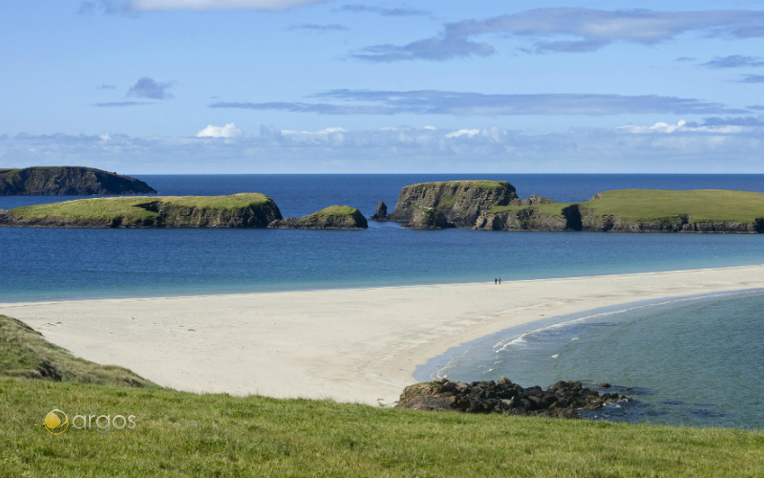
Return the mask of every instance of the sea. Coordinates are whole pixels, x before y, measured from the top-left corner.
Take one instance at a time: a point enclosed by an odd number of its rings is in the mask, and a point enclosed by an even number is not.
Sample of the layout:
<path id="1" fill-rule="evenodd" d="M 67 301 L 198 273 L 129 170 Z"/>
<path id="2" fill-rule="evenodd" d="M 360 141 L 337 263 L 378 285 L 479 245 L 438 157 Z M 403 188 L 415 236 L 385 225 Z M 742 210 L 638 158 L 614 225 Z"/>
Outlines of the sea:
<path id="1" fill-rule="evenodd" d="M 423 231 L 401 229 L 398 224 L 372 221 L 366 231 L 331 231 L 246 229 L 98 229 L 0 228 L 0 302 L 17 302 L 214 294 L 455 283 L 585 276 L 764 264 L 764 234 L 686 234 L 495 232 L 458 229 Z M 467 381 L 498 379 L 502 375 L 523 386 L 547 385 L 572 378 L 594 388 L 607 381 L 613 389 L 634 399 L 585 414 L 588 419 L 710 427 L 764 428 L 764 290 L 747 291 L 631 304 L 565 317 L 554 317 L 468 343 L 420 365 L 415 376 L 422 381 L 439 377 Z M 532 174 L 292 175 L 135 175 L 164 195 L 220 195 L 257 191 L 272 197 L 284 216 L 299 217 L 335 204 L 357 207 L 368 218 L 383 200 L 391 212 L 402 186 L 423 182 L 468 179 L 509 180 L 523 199 L 534 193 L 561 202 L 585 201 L 598 192 L 615 189 L 726 189 L 764 192 L 764 175 L 574 175 Z M 0 209 L 78 199 L 74 196 L 0 196 Z"/>

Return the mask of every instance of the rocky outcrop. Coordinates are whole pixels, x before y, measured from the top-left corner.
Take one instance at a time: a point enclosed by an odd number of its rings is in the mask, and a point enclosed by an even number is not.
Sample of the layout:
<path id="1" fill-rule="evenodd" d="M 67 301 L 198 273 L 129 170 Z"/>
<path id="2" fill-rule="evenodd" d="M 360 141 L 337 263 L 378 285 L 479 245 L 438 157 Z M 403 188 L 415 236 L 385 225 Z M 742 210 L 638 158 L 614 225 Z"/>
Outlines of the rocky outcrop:
<path id="1" fill-rule="evenodd" d="M 394 211 L 388 216 L 387 220 L 409 224 L 415 216 L 422 213 L 426 208 L 439 211 L 443 216 L 450 227 L 470 227 L 474 226 L 476 219 L 484 212 L 496 206 L 508 205 L 514 200 L 520 201 L 514 187 L 506 181 L 453 181 L 416 184 L 402 188 Z"/>
<path id="2" fill-rule="evenodd" d="M 373 215 L 368 219 L 378 221 L 383 221 L 387 220 L 388 210 L 386 205 L 383 201 L 379 201 L 378 205 L 374 215 Z"/>
<path id="3" fill-rule="evenodd" d="M 275 220 L 268 224 L 267 228 L 294 229 L 365 229 L 369 227 L 366 219 L 358 209 L 346 206 L 331 206 L 322 210 L 307 216 L 300 218 L 295 218 L 287 217 L 279 220 Z"/>
<path id="4" fill-rule="evenodd" d="M 23 169 L 12 169 L 0 170 L 0 195 L 101 195 L 124 194 L 146 194 L 157 192 L 144 182 L 133 178 L 92 168 L 78 167 L 31 167 Z"/>
<path id="5" fill-rule="evenodd" d="M 437 411 L 454 411 L 470 413 L 500 413 L 510 415 L 539 416 L 567 418 L 580 418 L 577 409 L 597 409 L 608 403 L 622 401 L 633 401 L 630 398 L 613 393 L 601 394 L 595 390 L 583 387 L 580 382 L 560 381 L 544 390 L 539 386 L 524 388 L 503 377 L 496 382 L 492 381 L 473 382 L 469 384 L 461 382 L 454 382 L 444 379 L 437 381 L 417 384 L 406 387 L 396 407 L 420 410 Z"/>
<path id="6" fill-rule="evenodd" d="M 269 223 L 282 217 L 277 205 L 267 196 L 255 193 L 246 193 L 233 195 L 203 198 L 168 197 L 152 198 L 116 198 L 86 199 L 55 204 L 55 209 L 43 209 L 42 211 L 53 211 L 48 214 L 40 213 L 40 207 L 48 208 L 52 205 L 32 206 L 5 211 L 0 210 L 0 226 L 32 227 L 99 228 L 265 228 Z M 85 207 L 93 206 L 94 214 L 84 214 L 82 205 L 86 200 Z M 216 200 L 229 199 L 232 205 L 216 205 Z"/>
<path id="7" fill-rule="evenodd" d="M 554 232 L 571 230 L 569 219 L 565 216 L 544 213 L 531 205 L 538 204 L 549 204 L 555 202 L 539 196 L 531 196 L 531 198 L 521 201 L 521 205 L 528 206 L 522 209 L 516 209 L 494 213 L 485 213 L 477 218 L 475 225 L 472 229 L 483 230 L 508 231 L 539 231 Z"/>
<path id="8" fill-rule="evenodd" d="M 423 207 L 414 210 L 414 212 L 409 222 L 401 227 L 406 228 L 428 230 L 434 230 L 445 229 L 450 227 L 454 227 L 453 224 L 449 223 L 443 213 L 436 208 Z"/>

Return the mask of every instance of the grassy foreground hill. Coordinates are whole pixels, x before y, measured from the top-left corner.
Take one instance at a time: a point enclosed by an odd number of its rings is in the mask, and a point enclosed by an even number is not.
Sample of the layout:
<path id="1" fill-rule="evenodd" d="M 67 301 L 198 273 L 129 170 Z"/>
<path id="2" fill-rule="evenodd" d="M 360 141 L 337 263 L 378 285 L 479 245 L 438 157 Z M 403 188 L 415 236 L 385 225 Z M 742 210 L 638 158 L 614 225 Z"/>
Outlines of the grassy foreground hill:
<path id="1" fill-rule="evenodd" d="M 764 432 L 708 428 L 704 429 L 493 415 L 472 415 L 447 412 L 436 413 L 303 399 L 279 400 L 259 396 L 233 397 L 226 394 L 196 394 L 155 387 L 135 388 L 121 382 L 109 385 L 15 377 L 0 377 L 0 477 L 51 477 L 112 476 L 116 477 L 185 476 L 247 477 L 251 476 L 320 477 L 541 477 L 558 476 L 605 477 L 754 477 L 764 475 Z M 135 428 L 131 431 L 68 428 L 62 435 L 52 436 L 43 426 L 44 417 L 54 408 L 65 412 L 70 422 L 75 415 L 134 415 Z M 16 340 L 0 340 L 0 357 L 10 356 L 27 346 L 40 348 L 40 337 L 15 320 L 6 318 L 3 333 L 15 333 Z"/>
<path id="2" fill-rule="evenodd" d="M 86 199 L 22 207 L 0 212 L 0 225 L 43 227 L 266 227 L 272 220 L 281 219 L 281 213 L 273 201 L 267 195 L 256 193 L 242 193 L 226 196 L 213 196 L 145 197 L 139 196 Z"/>

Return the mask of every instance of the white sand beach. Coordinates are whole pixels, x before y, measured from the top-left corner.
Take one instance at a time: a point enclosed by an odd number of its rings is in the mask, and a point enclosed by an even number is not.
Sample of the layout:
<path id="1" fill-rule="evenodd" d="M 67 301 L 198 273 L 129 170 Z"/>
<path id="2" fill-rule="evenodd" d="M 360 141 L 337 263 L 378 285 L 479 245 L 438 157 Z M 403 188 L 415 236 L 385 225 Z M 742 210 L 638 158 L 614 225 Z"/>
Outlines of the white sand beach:
<path id="1" fill-rule="evenodd" d="M 374 404 L 395 402 L 404 387 L 415 382 L 412 374 L 417 366 L 453 347 L 511 327 L 546 318 L 637 301 L 736 290 L 764 288 L 764 265 L 730 268 L 505 282 L 499 286 L 492 282 L 480 283 L 365 289 L 154 298 L 146 298 L 0 304 L 0 313 L 18 318 L 42 333 L 48 340 L 71 351 L 75 355 L 98 363 L 121 365 L 161 385 L 192 392 L 225 392 L 236 395 L 259 394 L 275 397 L 331 398 L 340 401 Z"/>

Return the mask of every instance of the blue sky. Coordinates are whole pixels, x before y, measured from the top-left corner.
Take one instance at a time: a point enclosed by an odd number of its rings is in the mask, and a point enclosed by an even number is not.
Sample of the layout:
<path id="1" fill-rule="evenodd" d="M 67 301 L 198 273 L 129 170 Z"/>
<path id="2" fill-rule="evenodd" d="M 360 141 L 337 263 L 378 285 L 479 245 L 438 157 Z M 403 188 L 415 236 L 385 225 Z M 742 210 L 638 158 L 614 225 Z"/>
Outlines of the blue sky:
<path id="1" fill-rule="evenodd" d="M 0 167 L 43 165 L 84 165 L 133 174 L 178 173 L 764 173 L 764 1 L 639 2 L 581 1 L 564 3 L 541 1 L 485 2 L 442 1 L 390 2 L 287 0 L 8 0 L 0 3 L 1 64 Z"/>

